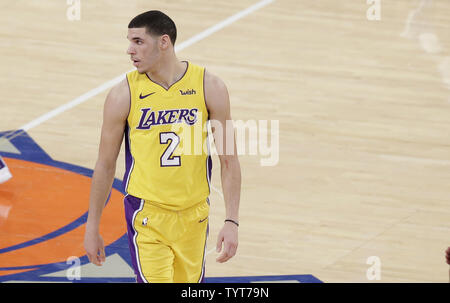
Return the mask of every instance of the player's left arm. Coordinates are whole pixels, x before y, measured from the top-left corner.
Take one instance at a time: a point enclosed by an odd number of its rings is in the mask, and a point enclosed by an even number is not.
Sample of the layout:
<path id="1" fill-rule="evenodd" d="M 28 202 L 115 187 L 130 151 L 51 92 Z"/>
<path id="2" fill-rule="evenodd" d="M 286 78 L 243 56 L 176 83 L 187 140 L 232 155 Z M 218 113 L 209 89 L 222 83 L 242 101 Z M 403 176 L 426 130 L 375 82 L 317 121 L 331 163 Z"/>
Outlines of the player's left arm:
<path id="1" fill-rule="evenodd" d="M 211 123 L 215 145 L 218 151 L 221 168 L 221 179 L 224 198 L 225 201 L 226 219 L 232 220 L 237 223 L 239 222 L 239 210 L 241 183 L 241 171 L 237 153 L 234 131 L 231 118 L 229 95 L 225 84 L 221 79 L 207 72 L 205 74 L 205 97 Z M 216 258 L 217 262 L 224 263 L 236 254 L 238 243 L 238 227 L 234 222 L 226 221 L 218 236 L 216 248 L 216 252 L 223 252 Z"/>

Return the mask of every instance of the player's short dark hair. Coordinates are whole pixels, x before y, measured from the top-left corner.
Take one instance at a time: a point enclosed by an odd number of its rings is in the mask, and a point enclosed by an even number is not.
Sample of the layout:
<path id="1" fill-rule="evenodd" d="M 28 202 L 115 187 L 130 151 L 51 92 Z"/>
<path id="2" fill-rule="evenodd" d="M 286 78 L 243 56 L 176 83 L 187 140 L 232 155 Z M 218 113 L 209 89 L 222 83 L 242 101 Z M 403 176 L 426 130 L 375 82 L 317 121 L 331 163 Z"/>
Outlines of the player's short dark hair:
<path id="1" fill-rule="evenodd" d="M 172 44 L 175 45 L 177 34 L 176 26 L 173 20 L 168 16 L 160 11 L 156 10 L 151 10 L 138 15 L 131 20 L 127 28 L 138 28 L 145 27 L 148 34 L 160 36 L 166 34 L 170 37 Z"/>

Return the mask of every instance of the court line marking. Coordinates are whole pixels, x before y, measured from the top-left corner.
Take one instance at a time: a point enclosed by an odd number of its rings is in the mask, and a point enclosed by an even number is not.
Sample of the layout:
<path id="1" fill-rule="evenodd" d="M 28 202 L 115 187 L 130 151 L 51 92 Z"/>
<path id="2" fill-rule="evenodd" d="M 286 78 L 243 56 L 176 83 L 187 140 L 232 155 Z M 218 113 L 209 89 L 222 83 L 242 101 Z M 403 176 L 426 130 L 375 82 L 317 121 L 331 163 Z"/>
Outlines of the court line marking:
<path id="1" fill-rule="evenodd" d="M 131 68 L 131 70 L 122 74 L 91 90 L 67 103 L 39 117 L 24 125 L 19 129 L 27 131 L 60 114 L 78 105 L 83 103 L 118 83 L 125 77 L 126 73 L 135 70 Z M 200 41 L 231 24 L 271 3 L 276 0 L 263 0 L 233 15 L 211 27 L 205 30 L 174 47 L 176 52 L 180 51 Z"/>

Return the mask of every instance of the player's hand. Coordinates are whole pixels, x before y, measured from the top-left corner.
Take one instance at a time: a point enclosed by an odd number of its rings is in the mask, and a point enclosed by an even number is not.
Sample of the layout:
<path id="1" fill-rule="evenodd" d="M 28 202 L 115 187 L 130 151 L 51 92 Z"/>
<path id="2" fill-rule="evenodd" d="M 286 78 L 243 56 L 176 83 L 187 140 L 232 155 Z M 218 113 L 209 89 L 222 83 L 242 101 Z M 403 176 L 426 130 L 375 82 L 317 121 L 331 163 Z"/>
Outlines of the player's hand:
<path id="1" fill-rule="evenodd" d="M 218 253 L 222 252 L 216 259 L 217 262 L 222 263 L 227 261 L 235 255 L 237 250 L 238 244 L 238 226 L 231 222 L 226 222 L 219 233 L 216 246 L 216 252 Z"/>
<path id="2" fill-rule="evenodd" d="M 450 266 L 450 247 L 448 247 L 448 249 L 446 251 L 446 260 L 447 264 L 449 264 Z"/>
<path id="3" fill-rule="evenodd" d="M 92 231 L 91 231 L 87 229 L 85 235 L 84 244 L 86 252 L 90 262 L 98 266 L 101 266 L 105 260 L 105 254 L 104 243 L 102 238 L 98 232 Z"/>

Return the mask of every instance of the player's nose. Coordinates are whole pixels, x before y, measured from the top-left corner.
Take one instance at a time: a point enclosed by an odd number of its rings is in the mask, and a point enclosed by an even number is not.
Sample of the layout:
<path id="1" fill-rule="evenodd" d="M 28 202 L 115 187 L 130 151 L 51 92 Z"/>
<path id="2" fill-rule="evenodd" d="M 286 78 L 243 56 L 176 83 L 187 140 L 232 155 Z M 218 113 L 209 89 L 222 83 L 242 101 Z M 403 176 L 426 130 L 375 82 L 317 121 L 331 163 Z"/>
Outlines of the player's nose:
<path id="1" fill-rule="evenodd" d="M 131 55 L 136 53 L 133 47 L 131 46 L 133 45 L 130 45 L 127 50 L 127 54 Z"/>

